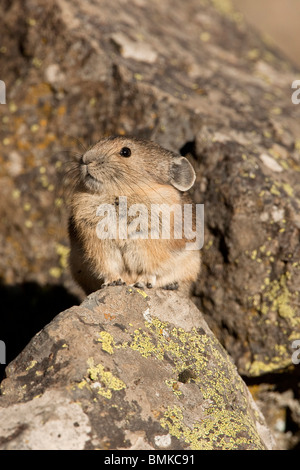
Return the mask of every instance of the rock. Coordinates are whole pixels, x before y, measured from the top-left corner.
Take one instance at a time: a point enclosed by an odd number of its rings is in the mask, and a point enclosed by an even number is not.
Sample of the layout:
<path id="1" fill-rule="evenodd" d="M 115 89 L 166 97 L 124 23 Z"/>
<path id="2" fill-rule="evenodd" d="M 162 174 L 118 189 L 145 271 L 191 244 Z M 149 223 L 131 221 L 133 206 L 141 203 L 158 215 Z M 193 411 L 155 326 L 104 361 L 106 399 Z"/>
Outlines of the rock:
<path id="1" fill-rule="evenodd" d="M 269 155 L 265 153 L 262 137 L 257 137 L 261 142 L 240 145 L 233 136 L 231 142 L 215 141 L 214 132 L 206 129 L 206 143 L 201 142 L 201 132 L 195 145 L 194 155 L 199 159 L 200 174 L 208 181 L 205 191 L 195 196 L 205 204 L 206 238 L 203 253 L 202 276 L 196 293 L 199 297 L 197 304 L 205 313 L 209 325 L 235 360 L 241 374 L 249 376 L 261 376 L 267 373 L 274 373 L 293 367 L 292 354 L 292 342 L 300 337 L 300 323 L 298 286 L 300 281 L 299 259 L 300 255 L 298 216 L 300 187 L 298 152 L 290 147 L 287 156 L 285 147 L 275 148 L 270 141 Z M 228 128 L 227 135 L 233 133 Z M 261 131 L 257 128 L 255 136 Z"/>
<path id="2" fill-rule="evenodd" d="M 291 382 L 296 387 L 299 380 L 299 375 L 293 374 L 287 379 L 291 387 L 287 390 L 285 385 L 287 378 L 283 373 L 275 388 L 272 383 L 267 383 L 267 379 L 264 383 L 250 385 L 250 391 L 266 420 L 276 441 L 277 448 L 282 449 L 297 449 L 299 436 L 295 430 L 300 424 L 300 404 L 295 395 L 291 386 Z"/>
<path id="3" fill-rule="evenodd" d="M 117 45 L 121 55 L 125 58 L 133 59 L 140 62 L 154 63 L 157 59 L 157 54 L 147 42 L 133 41 L 128 38 L 128 34 L 116 33 L 111 36 L 112 41 Z"/>
<path id="4" fill-rule="evenodd" d="M 124 10 L 121 0 L 116 1 L 113 12 L 109 1 L 91 4 L 81 1 L 56 0 L 50 3 L 43 0 L 16 0 L 1 3 L 2 52 L 0 56 L 0 67 L 5 73 L 7 104 L 0 107 L 2 123 L 0 144 L 3 157 L 0 214 L 2 238 L 0 273 L 4 284 L 33 281 L 43 285 L 59 283 L 78 295 L 67 268 L 68 243 L 66 235 L 66 213 L 59 190 L 55 191 L 57 173 L 63 173 L 64 164 L 70 157 L 63 154 L 62 150 L 74 145 L 74 139 L 95 142 L 101 136 L 113 133 L 126 133 L 153 139 L 173 150 L 189 154 L 198 172 L 198 183 L 195 187 L 195 200 L 205 204 L 206 232 L 202 277 L 196 291 L 197 301 L 211 327 L 235 360 L 241 373 L 252 377 L 291 366 L 291 342 L 300 337 L 298 286 L 299 282 L 299 180 L 300 159 L 298 138 L 300 107 L 292 104 L 290 90 L 296 71 L 253 32 L 232 9 L 223 9 L 220 2 L 203 3 L 193 0 L 183 8 L 181 2 L 135 2 Z M 18 26 L 15 34 L 11 35 L 11 25 L 14 21 Z M 273 217 L 274 209 L 281 217 Z"/>
<path id="5" fill-rule="evenodd" d="M 121 286 L 107 288 L 92 294 L 79 306 L 64 311 L 34 337 L 25 349 L 7 368 L 7 378 L 2 382 L 0 402 L 0 449 L 114 449 L 269 449 L 273 447 L 272 437 L 263 418 L 230 358 L 211 332 L 200 313 L 194 305 L 174 292 L 148 291 Z"/>

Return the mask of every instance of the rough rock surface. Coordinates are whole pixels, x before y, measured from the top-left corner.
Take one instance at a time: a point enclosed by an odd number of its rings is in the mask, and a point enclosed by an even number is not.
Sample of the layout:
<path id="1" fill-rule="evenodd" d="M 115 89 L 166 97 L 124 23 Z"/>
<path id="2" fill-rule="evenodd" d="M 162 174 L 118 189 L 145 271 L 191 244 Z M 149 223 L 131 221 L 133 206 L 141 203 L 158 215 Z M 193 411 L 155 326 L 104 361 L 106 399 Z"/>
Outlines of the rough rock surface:
<path id="1" fill-rule="evenodd" d="M 107 134 L 129 134 L 153 139 L 164 146 L 189 156 L 198 173 L 194 194 L 195 201 L 205 204 L 206 225 L 202 275 L 195 291 L 195 301 L 203 312 L 210 327 L 233 358 L 241 374 L 259 381 L 269 380 L 277 393 L 290 390 L 292 397 L 286 401 L 276 400 L 285 418 L 283 428 L 299 434 L 300 418 L 295 402 L 299 397 L 299 366 L 292 364 L 292 341 L 300 338 L 299 284 L 300 280 L 299 228 L 300 107 L 291 103 L 291 84 L 300 75 L 278 51 L 244 23 L 225 0 L 190 0 L 184 3 L 178 0 L 133 0 L 129 3 L 124 0 L 86 2 L 82 0 L 2 0 L 0 6 L 0 79 L 5 81 L 7 90 L 6 105 L 0 105 L 0 288 L 5 314 L 1 327 L 1 340 L 5 340 L 9 361 L 26 344 L 35 328 L 27 327 L 33 317 L 41 322 L 39 305 L 48 310 L 49 297 L 58 301 L 44 321 L 75 302 L 70 293 L 80 295 L 67 269 L 68 243 L 66 232 L 66 213 L 56 175 L 63 173 L 72 151 L 82 152 L 80 142 L 87 146 Z M 285 382 L 276 390 L 276 384 L 282 376 L 284 372 Z M 27 306 L 26 315 L 20 315 L 23 305 Z M 57 296 L 57 284 L 63 290 Z"/>
<path id="2" fill-rule="evenodd" d="M 2 383 L 2 395 L 0 399 L 0 449 L 253 449 L 270 449 L 273 445 L 272 437 L 246 386 L 240 377 L 230 358 L 211 332 L 194 304 L 174 293 L 144 291 L 124 286 L 106 288 L 91 295 L 79 306 L 71 308 L 62 313 L 33 338 L 27 347 L 8 367 L 7 378 Z"/>

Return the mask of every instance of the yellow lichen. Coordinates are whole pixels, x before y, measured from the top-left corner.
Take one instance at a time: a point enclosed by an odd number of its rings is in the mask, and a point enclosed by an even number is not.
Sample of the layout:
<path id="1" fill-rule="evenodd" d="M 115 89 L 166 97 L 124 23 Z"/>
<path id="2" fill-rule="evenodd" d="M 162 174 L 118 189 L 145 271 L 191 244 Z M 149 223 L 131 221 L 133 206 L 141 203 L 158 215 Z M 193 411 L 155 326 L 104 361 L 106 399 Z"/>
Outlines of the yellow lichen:
<path id="1" fill-rule="evenodd" d="M 281 329 L 286 324 L 295 331 L 299 331 L 300 323 L 300 319 L 295 310 L 294 306 L 296 303 L 297 293 L 289 290 L 287 282 L 291 275 L 288 271 L 278 279 L 272 281 L 268 278 L 264 279 L 264 283 L 261 287 L 261 292 L 250 299 L 254 308 L 265 316 L 264 323 L 278 327 L 281 318 L 285 321 L 281 323 Z M 287 344 L 277 344 L 270 350 L 269 355 L 263 358 L 259 355 L 255 355 L 252 361 L 246 367 L 248 371 L 251 375 L 258 376 L 263 373 L 266 373 L 286 367 L 291 364 L 291 354 Z M 276 312 L 277 316 L 273 317 Z"/>
<path id="2" fill-rule="evenodd" d="M 54 202 L 56 207 L 58 207 L 58 208 L 62 206 L 63 202 L 64 201 L 60 198 L 56 198 Z"/>
<path id="3" fill-rule="evenodd" d="M 37 362 L 36 360 L 32 360 L 29 364 L 27 368 L 26 367 L 26 371 L 27 371 L 34 367 L 37 363 Z"/>
<path id="4" fill-rule="evenodd" d="M 256 48 L 253 49 L 248 51 L 247 56 L 250 60 L 254 60 L 258 59 L 260 55 L 260 51 Z"/>
<path id="5" fill-rule="evenodd" d="M 86 385 L 87 387 L 87 382 L 85 379 L 83 380 L 77 384 L 77 386 L 79 389 L 83 389 Z"/>
<path id="6" fill-rule="evenodd" d="M 9 110 L 11 113 L 15 113 L 17 110 L 18 109 L 15 103 L 13 102 L 12 101 L 9 105 Z"/>
<path id="7" fill-rule="evenodd" d="M 169 407 L 160 420 L 161 426 L 169 432 L 173 436 L 186 442 L 192 450 L 210 450 L 218 448 L 225 450 L 235 449 L 238 445 L 243 446 L 251 442 L 256 445 L 259 450 L 264 448 L 258 436 L 254 425 L 250 418 L 249 418 L 242 413 L 238 413 L 231 410 L 221 410 L 223 411 L 194 422 L 193 426 L 185 424 L 184 414 L 183 410 L 178 406 Z M 244 432 L 245 437 L 241 437 Z"/>
<path id="8" fill-rule="evenodd" d="M 26 20 L 27 24 L 31 26 L 35 26 L 36 24 L 36 20 L 33 18 L 27 18 Z"/>
<path id="9" fill-rule="evenodd" d="M 208 42 L 210 40 L 211 36 L 212 35 L 208 32 L 205 31 L 201 33 L 200 36 L 200 40 L 204 42 Z"/>
<path id="10" fill-rule="evenodd" d="M 21 193 L 20 190 L 16 189 L 12 192 L 12 195 L 13 199 L 17 199 L 20 198 Z"/>
<path id="11" fill-rule="evenodd" d="M 282 113 L 282 109 L 278 107 L 275 107 L 271 109 L 270 112 L 275 115 L 280 115 Z"/>
<path id="12" fill-rule="evenodd" d="M 265 287 L 263 291 L 263 301 L 261 307 L 261 312 L 268 315 L 269 311 L 278 312 L 280 317 L 288 319 L 292 327 L 299 325 L 300 319 L 296 317 L 295 311 L 291 304 L 293 302 L 292 298 L 293 296 L 290 292 L 287 286 L 287 280 L 290 276 L 289 272 L 285 273 L 285 275 L 282 275 L 279 280 L 275 280 L 271 282 L 266 282 Z"/>
<path id="13" fill-rule="evenodd" d="M 58 278 L 62 275 L 62 271 L 61 268 L 57 267 L 53 267 L 49 269 L 49 272 L 50 276 L 55 277 L 53 278 Z"/>
<path id="14" fill-rule="evenodd" d="M 24 224 L 26 228 L 32 228 L 33 224 L 31 220 L 25 220 L 25 223 Z"/>
<path id="15" fill-rule="evenodd" d="M 257 357 L 255 354 L 253 361 L 245 366 L 251 376 L 260 376 L 260 375 L 276 371 L 276 370 L 284 368 L 290 365 L 291 361 L 291 357 L 276 356 L 271 359 L 267 357 L 262 361 L 255 358 Z"/>
<path id="16" fill-rule="evenodd" d="M 229 17 L 232 19 L 234 19 L 236 17 L 236 13 L 230 0 L 210 0 L 216 10 L 217 10 L 222 14 L 227 17 Z"/>
<path id="17" fill-rule="evenodd" d="M 148 296 L 144 291 L 140 289 L 136 289 L 137 292 L 145 298 L 149 297 Z"/>
<path id="18" fill-rule="evenodd" d="M 112 391 L 118 391 L 126 388 L 126 384 L 121 380 L 113 375 L 110 371 L 105 371 L 105 370 L 102 364 L 94 365 L 94 358 L 89 358 L 87 362 L 89 367 L 87 371 L 90 380 L 95 381 L 99 381 L 101 385 L 97 393 L 109 399 L 112 397 Z"/>
<path id="19" fill-rule="evenodd" d="M 103 350 L 109 353 L 109 354 L 113 354 L 114 350 L 113 348 L 115 344 L 114 341 L 113 337 L 107 332 L 106 331 L 102 331 L 99 335 L 100 336 L 97 341 L 102 343 L 102 350 Z"/>
<path id="20" fill-rule="evenodd" d="M 37 132 L 39 128 L 39 125 L 37 124 L 33 124 L 32 126 L 31 124 L 30 130 L 33 132 Z"/>
<path id="21" fill-rule="evenodd" d="M 282 183 L 282 186 L 284 190 L 289 196 L 293 196 L 293 188 L 289 185 L 291 184 L 286 183 Z"/>
<path id="22" fill-rule="evenodd" d="M 156 347 L 152 342 L 152 341 L 148 335 L 144 332 L 139 330 L 135 330 L 133 340 L 130 345 L 130 348 L 134 350 L 139 352 L 143 357 L 147 357 L 153 354 L 157 356 L 158 356 L 158 352 Z M 160 355 L 162 359 L 162 354 L 160 354 Z"/>
<path id="23" fill-rule="evenodd" d="M 172 380 L 165 380 L 166 385 L 172 390 L 174 394 L 178 397 L 182 395 L 182 393 L 178 388 L 178 381 Z"/>
<path id="24" fill-rule="evenodd" d="M 280 193 L 274 184 L 273 184 L 270 190 L 271 194 L 278 196 L 280 196 Z"/>
<path id="25" fill-rule="evenodd" d="M 61 268 L 65 269 L 68 265 L 68 260 L 70 249 L 71 248 L 67 247 L 66 246 L 59 243 L 56 243 L 56 252 L 59 256 L 60 257 L 59 261 Z"/>

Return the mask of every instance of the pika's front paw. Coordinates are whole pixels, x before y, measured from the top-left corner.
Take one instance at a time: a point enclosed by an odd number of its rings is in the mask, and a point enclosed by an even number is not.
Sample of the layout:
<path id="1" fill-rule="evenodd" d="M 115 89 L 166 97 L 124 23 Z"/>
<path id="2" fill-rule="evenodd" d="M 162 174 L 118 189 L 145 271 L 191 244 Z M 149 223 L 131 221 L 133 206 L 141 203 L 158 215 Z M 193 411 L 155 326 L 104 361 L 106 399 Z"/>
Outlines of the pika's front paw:
<path id="1" fill-rule="evenodd" d="M 110 282 L 103 283 L 101 286 L 101 290 L 102 289 L 108 286 L 117 286 L 126 285 L 126 284 L 122 279 L 118 279 L 118 280 Z"/>
<path id="2" fill-rule="evenodd" d="M 149 276 L 141 277 L 138 281 L 133 284 L 134 287 L 140 288 L 142 289 L 146 287 L 150 289 L 155 287 L 156 285 L 156 276 L 154 275 L 147 275 Z"/>
<path id="3" fill-rule="evenodd" d="M 174 282 L 172 283 L 171 283 L 167 285 L 162 287 L 162 289 L 167 290 L 178 290 L 179 287 L 178 282 Z"/>
<path id="4" fill-rule="evenodd" d="M 140 282 L 137 282 L 133 284 L 133 288 L 134 287 L 142 289 L 145 287 L 144 283 Z"/>
<path id="5" fill-rule="evenodd" d="M 150 288 L 154 287 L 153 286 L 152 283 L 148 282 L 145 284 L 142 282 L 136 282 L 133 286 L 137 288 L 144 289 L 145 287 Z"/>

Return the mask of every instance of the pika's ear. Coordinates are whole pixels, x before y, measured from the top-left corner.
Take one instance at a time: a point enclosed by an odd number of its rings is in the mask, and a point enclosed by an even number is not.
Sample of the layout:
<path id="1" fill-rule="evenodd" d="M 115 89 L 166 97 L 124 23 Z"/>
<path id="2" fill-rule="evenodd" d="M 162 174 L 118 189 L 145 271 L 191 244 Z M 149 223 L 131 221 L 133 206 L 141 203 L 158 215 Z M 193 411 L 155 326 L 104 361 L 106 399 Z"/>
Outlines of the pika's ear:
<path id="1" fill-rule="evenodd" d="M 179 157 L 175 156 L 172 160 L 170 172 L 171 179 L 170 180 L 171 184 L 177 189 L 181 191 L 186 191 L 190 189 L 193 185 L 195 181 L 196 177 L 195 171 L 192 166 L 189 162 L 185 157 Z"/>

